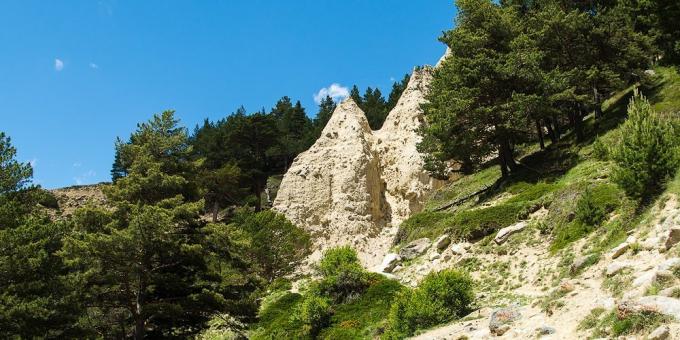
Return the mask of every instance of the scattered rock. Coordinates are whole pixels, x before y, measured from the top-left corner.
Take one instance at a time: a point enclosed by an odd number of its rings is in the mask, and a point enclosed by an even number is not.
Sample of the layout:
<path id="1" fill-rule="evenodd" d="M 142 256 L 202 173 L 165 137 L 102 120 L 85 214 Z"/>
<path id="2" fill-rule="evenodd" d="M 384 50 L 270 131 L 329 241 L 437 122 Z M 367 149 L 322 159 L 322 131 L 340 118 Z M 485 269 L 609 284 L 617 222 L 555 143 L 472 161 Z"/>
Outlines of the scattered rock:
<path id="1" fill-rule="evenodd" d="M 674 280 L 675 276 L 673 272 L 666 270 L 659 270 L 656 272 L 656 276 L 655 280 L 658 281 L 668 282 L 669 281 Z"/>
<path id="2" fill-rule="evenodd" d="M 444 250 L 450 245 L 451 241 L 450 237 L 447 235 L 442 235 L 436 240 L 435 240 L 434 244 L 436 248 L 439 252 Z"/>
<path id="3" fill-rule="evenodd" d="M 680 268 L 680 258 L 675 257 L 677 258 L 671 258 L 665 261 L 657 267 L 661 271 L 672 271 L 678 268 Z"/>
<path id="4" fill-rule="evenodd" d="M 575 259 L 570 268 L 570 273 L 573 274 L 577 273 L 580 270 L 586 266 L 592 255 L 588 255 L 584 256 L 581 256 Z"/>
<path id="5" fill-rule="evenodd" d="M 680 242 L 680 226 L 676 226 L 678 227 L 673 227 L 669 230 L 668 235 L 666 239 L 665 245 L 665 249 L 668 250 L 669 249 L 679 242 Z"/>
<path id="6" fill-rule="evenodd" d="M 436 252 L 432 252 L 434 253 L 431 253 L 429 257 L 430 261 L 433 261 L 438 259 L 442 256 L 438 253 Z"/>
<path id="7" fill-rule="evenodd" d="M 556 333 L 556 329 L 552 327 L 544 325 L 536 329 L 538 335 L 548 335 Z"/>
<path id="8" fill-rule="evenodd" d="M 466 250 L 463 245 L 459 244 L 455 244 L 453 245 L 452 245 L 450 249 L 451 249 L 452 253 L 456 255 L 462 255 L 466 253 Z"/>
<path id="9" fill-rule="evenodd" d="M 629 268 L 633 265 L 629 264 L 631 263 L 618 261 L 617 262 L 613 262 L 609 265 L 607 267 L 605 272 L 606 276 L 610 277 L 615 275 L 624 270 L 625 269 Z"/>
<path id="10" fill-rule="evenodd" d="M 660 238 L 656 237 L 650 237 L 641 243 L 641 247 L 645 250 L 651 250 L 658 249 L 659 245 L 661 242 Z"/>
<path id="11" fill-rule="evenodd" d="M 680 292 L 680 286 L 675 286 L 668 288 L 662 290 L 657 294 L 661 296 L 672 297 L 677 293 L 675 292 Z"/>
<path id="12" fill-rule="evenodd" d="M 501 229 L 497 234 L 494 240 L 496 244 L 500 245 L 506 242 L 512 234 L 514 234 L 524 229 L 529 223 L 525 221 L 522 221 L 515 224 L 505 228 Z"/>
<path id="13" fill-rule="evenodd" d="M 612 250 L 611 257 L 613 259 L 615 259 L 624 254 L 628 249 L 630 245 L 626 242 L 623 242 L 623 243 L 619 245 Z"/>
<path id="14" fill-rule="evenodd" d="M 655 312 L 678 319 L 680 316 L 680 300 L 668 297 L 655 295 L 656 296 L 645 296 L 633 301 L 624 301 L 618 304 L 617 309 L 617 314 L 621 320 L 631 313 L 648 312 Z"/>
<path id="15" fill-rule="evenodd" d="M 490 319 L 489 328 L 492 334 L 499 336 L 503 335 L 506 332 L 510 329 L 510 324 L 519 319 L 522 316 L 516 308 L 508 307 L 510 308 L 503 308 L 495 310 L 491 315 Z"/>
<path id="16" fill-rule="evenodd" d="M 664 340 L 669 338 L 670 334 L 670 330 L 668 326 L 664 325 L 660 326 L 650 333 L 647 337 L 648 340 Z"/>
<path id="17" fill-rule="evenodd" d="M 646 287 L 650 285 L 654 282 L 656 278 L 656 274 L 657 274 L 655 270 L 652 270 L 645 272 L 636 278 L 632 283 L 634 287 Z"/>
<path id="18" fill-rule="evenodd" d="M 383 260 L 379 268 L 379 272 L 389 273 L 393 272 L 394 268 L 398 265 L 401 259 L 399 255 L 394 253 L 388 253 Z"/>
<path id="19" fill-rule="evenodd" d="M 423 238 L 412 241 L 408 244 L 400 249 L 399 254 L 402 258 L 407 259 L 412 259 L 417 257 L 423 254 L 429 248 L 431 244 L 429 238 Z"/>
<path id="20" fill-rule="evenodd" d="M 560 283 L 559 286 L 560 291 L 564 293 L 568 293 L 574 291 L 575 289 L 575 285 L 569 281 L 565 280 Z"/>

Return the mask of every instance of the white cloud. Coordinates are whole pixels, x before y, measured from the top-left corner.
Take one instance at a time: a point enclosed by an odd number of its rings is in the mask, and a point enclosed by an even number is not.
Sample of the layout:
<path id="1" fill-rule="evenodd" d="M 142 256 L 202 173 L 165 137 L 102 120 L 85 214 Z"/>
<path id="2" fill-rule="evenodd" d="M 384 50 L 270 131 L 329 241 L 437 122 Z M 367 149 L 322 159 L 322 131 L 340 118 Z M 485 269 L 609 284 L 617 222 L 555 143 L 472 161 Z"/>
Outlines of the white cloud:
<path id="1" fill-rule="evenodd" d="M 35 167 L 37 164 L 38 163 L 38 159 L 34 157 L 34 158 L 28 161 L 28 162 L 31 166 L 31 167 L 35 168 Z"/>
<path id="2" fill-rule="evenodd" d="M 63 70 L 64 66 L 64 62 L 58 58 L 54 60 L 54 69 L 58 72 Z"/>
<path id="3" fill-rule="evenodd" d="M 393 82 L 397 81 L 396 80 L 394 77 L 390 77 L 390 81 Z"/>
<path id="4" fill-rule="evenodd" d="M 314 95 L 314 100 L 318 105 L 328 95 L 336 101 L 344 99 L 349 96 L 349 92 L 348 88 L 341 85 L 337 83 L 332 83 L 329 87 L 321 88 L 318 93 Z"/>
<path id="5" fill-rule="evenodd" d="M 90 183 L 96 175 L 96 172 L 92 170 L 86 171 L 88 172 L 83 173 L 79 176 L 74 177 L 74 182 L 75 180 L 76 185 L 81 185 Z"/>
<path id="6" fill-rule="evenodd" d="M 73 162 L 73 167 L 76 168 L 81 167 L 82 165 L 82 163 L 80 162 L 75 162 L 74 164 Z"/>
<path id="7" fill-rule="evenodd" d="M 89 65 L 90 68 L 94 69 L 98 69 L 99 67 L 98 65 L 92 62 L 90 62 Z"/>

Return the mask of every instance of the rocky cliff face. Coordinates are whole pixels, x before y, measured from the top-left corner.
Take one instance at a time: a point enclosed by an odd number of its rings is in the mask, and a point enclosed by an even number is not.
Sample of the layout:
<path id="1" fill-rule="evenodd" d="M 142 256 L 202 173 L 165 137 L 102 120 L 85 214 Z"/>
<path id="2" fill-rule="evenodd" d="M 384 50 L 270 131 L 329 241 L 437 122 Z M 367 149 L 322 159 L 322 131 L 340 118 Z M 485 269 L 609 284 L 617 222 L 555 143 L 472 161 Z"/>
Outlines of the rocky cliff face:
<path id="1" fill-rule="evenodd" d="M 342 245 L 351 245 L 357 250 L 364 265 L 372 267 L 378 264 L 391 246 L 399 224 L 411 214 L 420 210 L 427 194 L 440 184 L 423 170 L 423 159 L 416 149 L 416 144 L 421 140 L 416 131 L 424 121 L 421 108 L 431 77 L 431 67 L 415 69 L 407 87 L 395 108 L 389 114 L 382 128 L 372 132 L 361 109 L 350 99 L 343 101 L 336 109 L 320 137 L 312 147 L 298 156 L 283 179 L 277 196 L 273 204 L 274 209 L 286 215 L 290 220 L 311 232 L 314 240 L 314 253 L 309 260 L 317 260 L 326 248 Z"/>

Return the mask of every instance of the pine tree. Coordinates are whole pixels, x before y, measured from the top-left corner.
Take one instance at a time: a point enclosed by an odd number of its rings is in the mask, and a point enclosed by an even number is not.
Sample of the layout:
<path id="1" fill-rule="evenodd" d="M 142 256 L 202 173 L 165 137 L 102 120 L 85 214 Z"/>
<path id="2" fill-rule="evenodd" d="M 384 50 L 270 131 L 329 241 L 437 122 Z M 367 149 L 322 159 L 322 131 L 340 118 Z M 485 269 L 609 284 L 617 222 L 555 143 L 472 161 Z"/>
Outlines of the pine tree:
<path id="1" fill-rule="evenodd" d="M 611 159 L 619 166 L 615 169 L 613 179 L 631 198 L 646 200 L 662 190 L 667 179 L 674 176 L 680 166 L 680 154 L 678 133 L 670 122 L 662 119 L 652 108 L 646 98 L 636 92 L 628 107 L 628 118 L 621 128 L 619 137 L 621 141 L 610 150 Z"/>
<path id="2" fill-rule="evenodd" d="M 82 296 L 83 304 L 88 307 L 88 315 L 97 315 L 89 326 L 105 337 L 162 337 L 188 335 L 195 331 L 195 326 L 205 321 L 205 312 L 219 308 L 223 299 L 213 287 L 210 281 L 219 282 L 206 270 L 201 243 L 199 214 L 204 201 L 190 202 L 189 197 L 195 193 L 190 175 L 196 173 L 196 164 L 189 159 L 191 151 L 186 130 L 179 127 L 172 111 L 166 111 L 139 125 L 128 142 L 117 145 L 123 161 L 130 165 L 127 175 L 105 190 L 108 199 L 116 210 L 111 211 L 88 207 L 78 212 L 74 220 L 74 231 L 65 241 L 63 255 L 73 272 L 68 278 Z"/>
<path id="3" fill-rule="evenodd" d="M 402 94 L 405 90 L 410 80 L 410 74 L 405 74 L 402 80 L 393 83 L 391 91 L 388 97 L 386 109 L 388 113 L 395 107 L 398 101 Z"/>
<path id="4" fill-rule="evenodd" d="M 318 112 L 313 122 L 314 126 L 314 140 L 318 139 L 322 131 L 325 127 L 327 123 L 330 119 L 336 107 L 336 103 L 334 101 L 330 96 L 327 96 L 320 102 Z"/>
<path id="5" fill-rule="evenodd" d="M 82 336 L 81 329 L 75 325 L 79 312 L 74 301 L 76 297 L 61 278 L 66 274 L 67 270 L 58 254 L 62 246 L 62 238 L 68 230 L 64 223 L 53 222 L 42 210 L 37 208 L 43 197 L 50 194 L 37 187 L 31 186 L 32 168 L 29 163 L 21 163 L 16 160 L 16 149 L 12 146 L 10 138 L 0 131 L 0 245 L 0 316 L 0 329 L 5 338 L 73 338 Z"/>

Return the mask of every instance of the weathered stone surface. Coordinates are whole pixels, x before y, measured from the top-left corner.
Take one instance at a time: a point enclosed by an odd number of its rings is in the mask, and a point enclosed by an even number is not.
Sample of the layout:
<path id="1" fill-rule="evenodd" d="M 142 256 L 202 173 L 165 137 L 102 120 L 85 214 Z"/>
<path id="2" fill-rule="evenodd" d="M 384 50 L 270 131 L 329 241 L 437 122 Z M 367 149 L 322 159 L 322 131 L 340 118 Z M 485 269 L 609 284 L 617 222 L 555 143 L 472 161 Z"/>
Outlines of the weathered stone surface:
<path id="1" fill-rule="evenodd" d="M 665 247 L 667 250 L 669 249 L 679 242 L 680 242 L 680 226 L 676 226 L 674 227 L 673 227 L 669 230 L 667 238 L 666 237 Z"/>
<path id="2" fill-rule="evenodd" d="M 380 266 L 378 271 L 380 272 L 387 273 L 391 273 L 394 269 L 399 263 L 401 259 L 399 255 L 394 253 L 388 253 L 383 260 Z"/>
<path id="3" fill-rule="evenodd" d="M 499 336 L 503 334 L 510 329 L 510 324 L 519 319 L 522 316 L 516 308 L 508 307 L 510 308 L 503 308 L 495 310 L 491 315 L 489 325 L 489 329 L 491 333 Z"/>
<path id="4" fill-rule="evenodd" d="M 273 205 L 274 210 L 281 212 L 294 223 L 308 230 L 313 237 L 315 251 L 310 260 L 317 260 L 326 248 L 342 245 L 350 245 L 356 249 L 363 264 L 368 267 L 376 267 L 389 250 L 400 223 L 413 213 L 421 210 L 427 194 L 444 183 L 432 178 L 424 169 L 424 158 L 415 148 L 421 139 L 417 131 L 424 121 L 422 108 L 431 78 L 432 67 L 415 69 L 403 94 L 379 131 L 371 131 L 364 113 L 351 99 L 344 100 L 336 109 L 319 138 L 312 147 L 297 157 L 284 177 Z"/>
<path id="5" fill-rule="evenodd" d="M 458 255 L 462 255 L 466 253 L 466 250 L 464 246 L 460 244 L 455 244 L 451 246 L 451 250 L 453 254 Z"/>
<path id="6" fill-rule="evenodd" d="M 540 335 L 548 335 L 556 333 L 556 329 L 552 327 L 544 325 L 538 328 L 537 329 L 537 333 Z"/>
<path id="7" fill-rule="evenodd" d="M 672 258 L 668 259 L 659 265 L 658 268 L 659 270 L 668 271 L 672 271 L 678 268 L 680 268 L 680 258 L 674 257 L 676 258 Z"/>
<path id="8" fill-rule="evenodd" d="M 443 235 L 441 236 L 435 240 L 434 244 L 436 248 L 440 251 L 444 250 L 445 249 L 450 245 L 451 241 L 450 237 L 447 235 Z"/>
<path id="9" fill-rule="evenodd" d="M 674 286 L 662 290 L 657 294 L 661 296 L 672 297 L 676 297 L 677 294 L 680 294 L 680 286 Z"/>
<path id="10" fill-rule="evenodd" d="M 664 325 L 660 326 L 650 333 L 647 337 L 648 340 L 664 340 L 669 338 L 670 336 L 670 330 L 668 326 Z"/>
<path id="11" fill-rule="evenodd" d="M 619 257 L 625 253 L 629 248 L 629 243 L 625 242 L 623 242 L 612 250 L 611 254 L 611 258 L 614 259 L 618 258 Z"/>
<path id="12" fill-rule="evenodd" d="M 429 238 L 420 238 L 422 239 L 415 240 L 411 242 L 399 250 L 399 254 L 402 258 L 407 259 L 412 259 L 421 255 L 425 253 L 431 244 Z"/>
<path id="13" fill-rule="evenodd" d="M 574 274 L 580 270 L 585 267 L 586 263 L 589 261 L 591 256 L 585 255 L 587 256 L 581 256 L 575 259 L 570 267 L 570 274 Z"/>
<path id="14" fill-rule="evenodd" d="M 506 242 L 512 234 L 514 234 L 522 230 L 526 227 L 528 223 L 526 221 L 522 221 L 508 227 L 504 228 L 499 231 L 494 239 L 495 242 L 499 245 L 500 245 Z"/>
<path id="15" fill-rule="evenodd" d="M 643 312 L 655 312 L 678 319 L 680 319 L 680 300 L 663 296 L 654 295 L 652 296 L 645 296 L 633 301 L 622 301 L 617 307 L 617 312 L 620 316 L 624 316 L 630 313 Z"/>
<path id="16" fill-rule="evenodd" d="M 605 273 L 605 275 L 609 277 L 613 276 L 617 274 L 625 269 L 629 268 L 633 265 L 631 263 L 618 261 L 617 262 L 613 262 L 607 266 Z"/>

